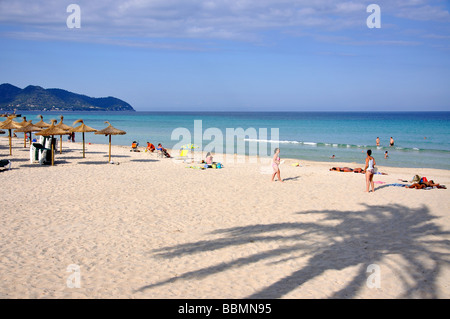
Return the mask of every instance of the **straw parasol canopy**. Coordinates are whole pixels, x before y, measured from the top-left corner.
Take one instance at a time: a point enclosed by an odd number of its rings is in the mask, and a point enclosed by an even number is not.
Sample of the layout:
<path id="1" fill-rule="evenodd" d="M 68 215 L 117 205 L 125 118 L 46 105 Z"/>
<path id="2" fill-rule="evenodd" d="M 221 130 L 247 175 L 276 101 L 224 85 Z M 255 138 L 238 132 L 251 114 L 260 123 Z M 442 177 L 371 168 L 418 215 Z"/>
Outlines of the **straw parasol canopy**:
<path id="1" fill-rule="evenodd" d="M 27 121 L 25 116 L 23 117 L 22 118 L 22 122 L 19 122 L 18 124 L 23 127 L 24 126 L 28 125 L 30 123 L 28 122 Z"/>
<path id="2" fill-rule="evenodd" d="M 125 131 L 114 128 L 108 121 L 103 122 L 109 124 L 105 129 L 95 132 L 95 134 L 108 136 L 109 134 L 109 163 L 111 160 L 111 135 L 125 135 L 126 133 Z"/>
<path id="3" fill-rule="evenodd" d="M 28 123 L 25 116 L 22 117 L 22 122 L 18 122 L 18 124 L 22 127 L 23 127 L 29 124 L 29 121 Z M 24 147 L 26 147 L 26 133 L 24 133 Z M 22 132 L 20 131 L 15 130 L 14 132 L 16 133 L 17 132 Z"/>
<path id="4" fill-rule="evenodd" d="M 66 134 L 66 131 L 62 129 L 55 126 L 56 120 L 51 120 L 52 122 L 51 126 L 35 134 L 38 135 L 47 136 L 62 135 Z M 54 148 L 53 143 L 51 143 L 52 157 L 52 167 L 54 164 Z"/>
<path id="5" fill-rule="evenodd" d="M 78 123 L 81 123 L 81 125 L 77 127 L 72 127 L 74 128 L 70 129 L 70 132 L 78 132 L 82 133 L 83 145 L 83 158 L 85 158 L 85 133 L 88 132 L 96 132 L 97 130 L 86 125 L 84 123 L 82 119 L 79 119 L 73 123 L 73 126 Z"/>
<path id="6" fill-rule="evenodd" d="M 16 117 L 15 116 L 11 116 L 7 118 L 7 120 L 1 123 L 0 124 L 0 129 L 3 129 L 8 130 L 9 134 L 9 145 L 10 155 L 12 155 L 12 149 L 11 130 L 13 129 L 17 129 L 21 127 L 20 124 L 12 120 Z"/>
<path id="7" fill-rule="evenodd" d="M 62 130 L 66 130 L 68 131 L 72 129 L 74 127 L 70 126 L 69 126 L 63 123 L 63 118 L 64 118 L 61 114 L 60 118 L 60 122 L 56 125 L 55 126 L 64 129 Z"/>
<path id="8" fill-rule="evenodd" d="M 42 128 L 38 127 L 33 124 L 31 120 L 28 123 L 27 121 L 27 125 L 25 125 L 20 128 L 15 130 L 15 132 L 23 132 L 25 136 L 26 137 L 26 133 L 30 133 L 30 146 L 31 144 L 31 133 L 34 132 L 38 132 L 42 130 Z M 26 138 L 24 140 L 24 147 L 26 147 Z"/>
<path id="9" fill-rule="evenodd" d="M 60 122 L 55 126 L 57 127 L 67 131 L 65 134 L 66 135 L 72 134 L 73 133 L 69 131 L 73 128 L 72 127 L 67 125 L 63 123 L 63 117 L 61 114 L 60 118 Z M 60 135 L 60 155 L 62 152 L 62 135 Z"/>
<path id="10" fill-rule="evenodd" d="M 41 120 L 35 124 L 34 125 L 38 127 L 45 128 L 47 128 L 51 126 L 50 124 L 46 123 L 43 121 L 43 117 L 42 115 L 38 115 L 38 118 L 39 116 Z"/>

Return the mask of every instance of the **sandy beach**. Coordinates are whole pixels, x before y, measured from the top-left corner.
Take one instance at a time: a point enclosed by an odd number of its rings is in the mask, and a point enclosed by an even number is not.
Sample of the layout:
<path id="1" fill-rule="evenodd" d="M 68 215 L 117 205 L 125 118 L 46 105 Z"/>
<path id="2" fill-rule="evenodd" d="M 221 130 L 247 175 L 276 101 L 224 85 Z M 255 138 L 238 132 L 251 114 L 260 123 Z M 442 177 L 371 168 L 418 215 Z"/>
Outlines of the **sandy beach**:
<path id="1" fill-rule="evenodd" d="M 23 138 L 13 138 L 13 155 L 9 157 L 8 138 L 0 137 L 0 159 L 10 159 L 12 170 L 0 170 L 1 191 L 0 208 L 0 298 L 446 298 L 450 298 L 450 217 L 449 189 L 416 190 L 388 185 L 420 175 L 450 187 L 450 171 L 434 169 L 378 167 L 385 175 L 375 175 L 375 193 L 365 193 L 365 176 L 361 174 L 328 171 L 333 166 L 364 167 L 364 163 L 325 163 L 286 159 L 280 169 L 284 183 L 270 181 L 270 166 L 253 158 L 237 157 L 235 161 L 226 160 L 222 169 L 192 169 L 188 164 L 144 152 L 130 152 L 130 147 L 112 145 L 112 164 L 108 162 L 108 144 L 86 145 L 86 158 L 82 158 L 82 144 L 63 141 L 62 154 L 55 155 L 55 166 L 32 164 L 29 159 L 29 148 L 23 148 Z"/>

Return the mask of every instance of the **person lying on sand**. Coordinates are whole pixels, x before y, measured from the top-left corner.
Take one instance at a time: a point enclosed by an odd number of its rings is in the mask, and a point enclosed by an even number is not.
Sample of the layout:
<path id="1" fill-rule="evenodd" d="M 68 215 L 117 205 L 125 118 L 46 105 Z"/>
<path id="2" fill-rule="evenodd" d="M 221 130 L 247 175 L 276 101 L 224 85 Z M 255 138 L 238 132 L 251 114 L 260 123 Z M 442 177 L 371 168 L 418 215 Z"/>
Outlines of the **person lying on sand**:
<path id="1" fill-rule="evenodd" d="M 353 168 L 345 167 L 334 167 L 330 169 L 330 171 L 334 171 L 347 172 L 361 173 L 365 173 L 365 171 L 363 169 L 359 168 L 351 169 Z"/>
<path id="2" fill-rule="evenodd" d="M 330 169 L 330 171 L 334 171 L 347 172 L 353 172 L 355 171 L 351 168 L 347 167 L 334 167 Z"/>
<path id="3" fill-rule="evenodd" d="M 446 186 L 438 184 L 435 184 L 433 180 L 431 180 L 427 182 L 422 181 L 418 183 L 415 183 L 409 186 L 404 186 L 407 188 L 423 189 L 429 187 L 435 187 L 439 188 L 446 189 Z"/>
<path id="4" fill-rule="evenodd" d="M 333 171 L 348 172 L 361 173 L 365 174 L 365 170 L 361 168 L 357 168 L 353 169 L 348 167 L 334 167 L 328 170 Z M 374 174 L 383 175 L 388 175 L 387 173 L 377 172 Z"/>

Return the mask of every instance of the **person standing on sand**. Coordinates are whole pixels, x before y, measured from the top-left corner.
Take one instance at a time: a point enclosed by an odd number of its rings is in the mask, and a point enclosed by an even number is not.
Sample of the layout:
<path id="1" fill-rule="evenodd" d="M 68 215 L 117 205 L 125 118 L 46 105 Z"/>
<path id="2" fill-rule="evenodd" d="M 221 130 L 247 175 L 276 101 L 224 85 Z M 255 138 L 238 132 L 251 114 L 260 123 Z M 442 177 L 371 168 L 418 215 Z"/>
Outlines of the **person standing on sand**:
<path id="1" fill-rule="evenodd" d="M 372 191 L 373 193 L 374 191 L 374 182 L 373 180 L 374 170 L 376 163 L 373 157 L 371 156 L 372 152 L 371 150 L 368 150 L 367 153 L 365 168 L 366 176 L 366 192 L 369 193 L 369 188 L 371 185 Z"/>
<path id="2" fill-rule="evenodd" d="M 279 167 L 280 163 L 280 158 L 279 156 L 280 150 L 279 148 L 275 148 L 272 163 L 272 167 L 274 171 L 274 172 L 272 176 L 272 180 L 273 182 L 276 175 L 277 175 L 279 181 L 282 182 L 284 182 L 283 181 L 280 176 L 280 171 Z"/>

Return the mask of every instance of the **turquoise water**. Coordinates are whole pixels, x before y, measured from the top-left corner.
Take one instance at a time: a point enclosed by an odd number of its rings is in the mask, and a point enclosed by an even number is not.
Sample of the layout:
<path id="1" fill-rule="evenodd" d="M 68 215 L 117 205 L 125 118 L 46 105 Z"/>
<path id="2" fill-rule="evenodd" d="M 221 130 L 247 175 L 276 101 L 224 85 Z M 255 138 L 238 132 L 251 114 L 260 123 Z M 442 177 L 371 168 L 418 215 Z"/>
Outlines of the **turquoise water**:
<path id="1" fill-rule="evenodd" d="M 126 131 L 127 135 L 111 137 L 113 144 L 130 145 L 132 141 L 138 141 L 142 147 L 149 141 L 154 144 L 161 143 L 167 148 L 171 148 L 180 141 L 170 139 L 175 128 L 186 128 L 194 137 L 194 120 L 202 120 L 202 133 L 209 128 L 217 128 L 222 132 L 225 140 L 227 128 L 255 128 L 258 133 L 260 128 L 267 128 L 268 136 L 259 135 L 243 137 L 247 148 L 271 140 L 270 129 L 276 127 L 279 131 L 279 146 L 283 157 L 302 160 L 325 161 L 331 162 L 335 161 L 364 163 L 366 150 L 371 149 L 379 166 L 410 167 L 422 167 L 450 169 L 450 112 L 379 112 L 375 113 L 337 112 L 286 112 L 280 113 L 258 112 L 213 113 L 147 112 L 20 112 L 28 120 L 39 121 L 38 114 L 42 114 L 46 122 L 64 115 L 64 123 L 70 125 L 77 119 L 83 119 L 86 125 L 99 129 L 106 127 L 105 120 L 109 121 L 115 127 Z M 108 137 L 87 133 L 85 141 L 93 143 L 108 143 Z M 389 147 L 389 139 L 392 135 L 395 141 L 394 147 Z M 223 148 L 226 153 L 234 153 L 236 149 L 226 149 L 225 144 Z M 376 137 L 381 139 L 381 147 L 376 146 Z M 388 150 L 389 158 L 384 160 L 384 152 Z M 75 141 L 80 141 L 81 135 L 77 132 Z M 203 147 L 211 142 L 208 140 L 203 140 Z M 269 149 L 261 154 L 271 154 Z M 329 159 L 334 154 L 336 159 Z"/>

